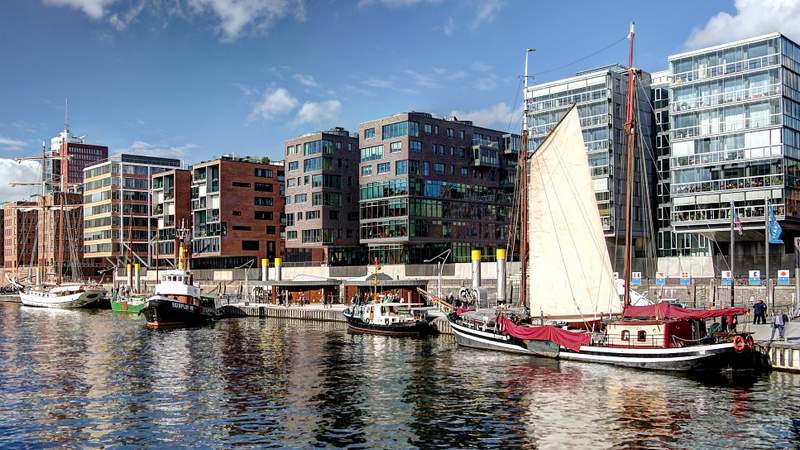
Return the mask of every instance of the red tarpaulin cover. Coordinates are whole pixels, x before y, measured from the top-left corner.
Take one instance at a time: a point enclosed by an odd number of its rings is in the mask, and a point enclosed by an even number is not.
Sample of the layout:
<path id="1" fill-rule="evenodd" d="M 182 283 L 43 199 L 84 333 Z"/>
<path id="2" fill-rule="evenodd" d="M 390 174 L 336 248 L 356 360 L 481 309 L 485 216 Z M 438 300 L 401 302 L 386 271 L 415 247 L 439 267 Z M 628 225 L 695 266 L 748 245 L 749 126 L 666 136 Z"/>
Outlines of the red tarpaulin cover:
<path id="1" fill-rule="evenodd" d="M 706 319 L 710 318 L 743 315 L 748 311 L 744 308 L 738 307 L 706 310 L 688 309 L 666 303 L 660 303 L 655 305 L 639 306 L 626 306 L 623 313 L 624 317 L 655 317 L 663 319 Z"/>
<path id="2" fill-rule="evenodd" d="M 543 341 L 549 341 L 574 351 L 579 351 L 581 345 L 588 345 L 591 341 L 591 337 L 588 333 L 580 332 L 572 332 L 553 326 L 547 325 L 531 327 L 532 326 L 521 326 L 516 324 L 504 316 L 499 316 L 498 321 L 502 328 L 506 333 L 519 339 Z"/>

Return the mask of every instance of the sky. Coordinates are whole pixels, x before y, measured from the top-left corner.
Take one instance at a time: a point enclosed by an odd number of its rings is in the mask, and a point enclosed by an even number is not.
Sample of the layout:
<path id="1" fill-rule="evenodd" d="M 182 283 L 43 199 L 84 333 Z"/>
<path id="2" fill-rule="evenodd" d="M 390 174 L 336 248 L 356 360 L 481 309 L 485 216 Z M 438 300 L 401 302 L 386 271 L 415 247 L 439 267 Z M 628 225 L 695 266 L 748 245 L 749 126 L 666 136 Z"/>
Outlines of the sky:
<path id="1" fill-rule="evenodd" d="M 409 110 L 473 120 L 479 125 L 518 132 L 521 120 L 520 99 L 525 47 L 537 49 L 530 59 L 531 83 L 545 82 L 573 75 L 577 71 L 626 61 L 628 22 L 636 21 L 635 65 L 649 71 L 665 69 L 668 54 L 779 30 L 800 40 L 800 0 L 722 0 L 658 2 L 637 1 L 395 0 L 17 0 L 0 4 L 0 159 L 0 180 L 38 177 L 36 162 L 16 163 L 13 158 L 38 153 L 42 140 L 48 140 L 64 127 L 64 99 L 69 98 L 69 128 L 90 143 L 109 146 L 111 154 L 124 152 L 178 157 L 188 164 L 224 154 L 282 157 L 284 140 L 309 132 L 341 126 L 355 132 L 361 122 Z M 0 202 L 25 194 L 0 183 Z"/>

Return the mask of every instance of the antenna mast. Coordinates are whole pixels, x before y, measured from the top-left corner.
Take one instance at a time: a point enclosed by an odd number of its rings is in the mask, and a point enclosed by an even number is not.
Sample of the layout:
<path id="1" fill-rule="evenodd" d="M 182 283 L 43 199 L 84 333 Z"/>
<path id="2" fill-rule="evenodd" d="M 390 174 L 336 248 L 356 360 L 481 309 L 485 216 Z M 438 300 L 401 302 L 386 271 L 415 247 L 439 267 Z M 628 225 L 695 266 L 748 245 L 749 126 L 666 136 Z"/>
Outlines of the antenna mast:
<path id="1" fill-rule="evenodd" d="M 625 219 L 625 240 L 624 263 L 624 306 L 630 306 L 630 291 L 632 255 L 632 224 L 633 202 L 633 180 L 635 135 L 634 104 L 635 90 L 635 70 L 633 66 L 633 53 L 634 45 L 635 25 L 632 21 L 630 25 L 629 40 L 628 80 L 626 105 L 626 121 L 624 127 L 627 139 L 626 180 Z"/>

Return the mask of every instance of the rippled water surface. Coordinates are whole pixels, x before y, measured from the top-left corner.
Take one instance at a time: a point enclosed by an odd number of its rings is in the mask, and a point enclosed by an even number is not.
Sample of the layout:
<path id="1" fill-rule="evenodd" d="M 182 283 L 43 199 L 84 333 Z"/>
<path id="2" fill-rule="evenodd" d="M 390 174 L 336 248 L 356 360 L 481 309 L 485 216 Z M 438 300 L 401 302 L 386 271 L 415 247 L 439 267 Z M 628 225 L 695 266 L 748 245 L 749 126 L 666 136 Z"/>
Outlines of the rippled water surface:
<path id="1" fill-rule="evenodd" d="M 474 447 L 577 448 L 800 448 L 800 376 L 783 373 L 743 377 L 721 376 L 695 378 L 593 365 L 552 361 L 459 348 L 448 336 L 423 341 L 351 334 L 340 324 L 251 319 L 227 319 L 205 328 L 165 331 L 148 331 L 142 321 L 106 311 L 51 311 L 0 303 L 0 446 L 142 446 L 229 447 L 241 445 L 268 447 L 325 447 L 342 446 L 388 448 Z"/>

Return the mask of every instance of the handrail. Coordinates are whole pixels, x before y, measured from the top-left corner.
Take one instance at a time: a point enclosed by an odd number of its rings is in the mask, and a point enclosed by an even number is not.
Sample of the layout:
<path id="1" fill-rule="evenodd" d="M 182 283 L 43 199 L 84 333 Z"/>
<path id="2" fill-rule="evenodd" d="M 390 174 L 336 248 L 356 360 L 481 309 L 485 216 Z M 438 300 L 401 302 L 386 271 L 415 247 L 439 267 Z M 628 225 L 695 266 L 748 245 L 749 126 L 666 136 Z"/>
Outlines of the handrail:
<path id="1" fill-rule="evenodd" d="M 697 96 L 682 100 L 676 98 L 672 103 L 670 108 L 672 112 L 679 113 L 691 111 L 702 108 L 724 105 L 737 102 L 748 101 L 753 99 L 776 95 L 780 93 L 781 83 L 777 83 L 764 86 L 756 86 L 728 92 L 721 92 Z"/>

